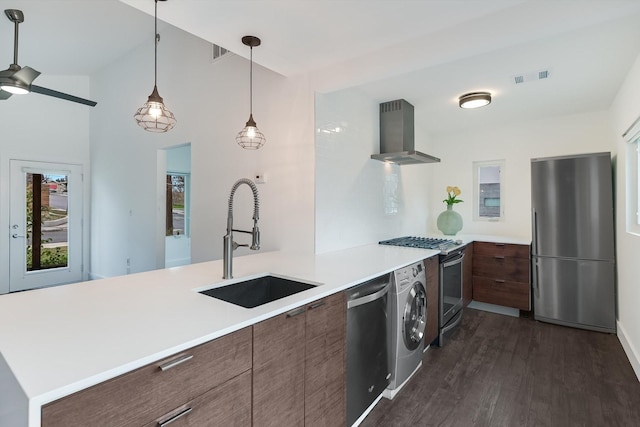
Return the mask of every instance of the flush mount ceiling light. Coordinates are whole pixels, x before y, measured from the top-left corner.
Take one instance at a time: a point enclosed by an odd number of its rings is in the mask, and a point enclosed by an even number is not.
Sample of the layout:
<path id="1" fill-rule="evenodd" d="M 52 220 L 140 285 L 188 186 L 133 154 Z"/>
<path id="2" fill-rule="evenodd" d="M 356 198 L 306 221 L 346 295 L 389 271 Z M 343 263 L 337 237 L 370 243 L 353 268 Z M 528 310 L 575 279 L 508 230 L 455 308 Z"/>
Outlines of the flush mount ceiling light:
<path id="1" fill-rule="evenodd" d="M 164 106 L 163 99 L 159 94 L 157 88 L 157 48 L 160 36 L 157 30 L 157 5 L 158 1 L 167 1 L 165 0 L 155 0 L 155 24 L 154 39 L 155 51 L 154 74 L 154 88 L 146 103 L 142 107 L 138 109 L 134 117 L 138 125 L 147 131 L 160 133 L 169 131 L 176 125 L 177 121 L 173 113 Z"/>
<path id="2" fill-rule="evenodd" d="M 245 127 L 239 132 L 236 138 L 236 142 L 243 148 L 246 149 L 257 150 L 265 144 L 266 139 L 262 132 L 257 127 L 252 115 L 252 67 L 253 69 L 252 53 L 253 47 L 261 45 L 261 40 L 254 36 L 245 36 L 241 38 L 243 44 L 250 47 L 250 115 L 249 119 L 246 123 Z"/>
<path id="3" fill-rule="evenodd" d="M 469 109 L 477 108 L 485 106 L 491 103 L 491 94 L 488 92 L 474 92 L 465 94 L 459 97 L 459 104 L 460 108 Z"/>

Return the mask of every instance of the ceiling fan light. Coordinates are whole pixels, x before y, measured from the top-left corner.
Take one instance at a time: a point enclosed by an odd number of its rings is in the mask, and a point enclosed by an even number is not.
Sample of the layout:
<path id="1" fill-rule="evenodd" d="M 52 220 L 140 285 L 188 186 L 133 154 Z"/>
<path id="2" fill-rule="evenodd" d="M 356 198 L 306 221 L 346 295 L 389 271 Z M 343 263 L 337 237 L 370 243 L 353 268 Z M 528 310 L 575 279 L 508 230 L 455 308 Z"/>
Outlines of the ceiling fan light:
<path id="1" fill-rule="evenodd" d="M 29 86 L 17 81 L 12 80 L 7 82 L 7 81 L 0 83 L 0 89 L 15 95 L 21 95 L 30 93 Z"/>
<path id="2" fill-rule="evenodd" d="M 465 94 L 459 97 L 459 104 L 460 108 L 469 109 L 477 108 L 485 106 L 491 103 L 492 100 L 490 92 L 474 92 Z"/>

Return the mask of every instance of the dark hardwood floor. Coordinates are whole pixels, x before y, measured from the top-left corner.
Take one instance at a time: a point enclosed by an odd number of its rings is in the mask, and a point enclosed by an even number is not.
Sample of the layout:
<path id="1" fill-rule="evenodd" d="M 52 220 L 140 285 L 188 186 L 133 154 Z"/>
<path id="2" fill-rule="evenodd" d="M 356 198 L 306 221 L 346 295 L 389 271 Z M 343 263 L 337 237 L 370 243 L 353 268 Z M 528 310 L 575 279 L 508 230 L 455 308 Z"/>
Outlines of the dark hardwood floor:
<path id="1" fill-rule="evenodd" d="M 432 347 L 425 353 L 422 367 L 392 402 L 383 398 L 360 426 L 621 426 L 640 426 L 640 384 L 616 336 L 538 322 L 528 318 L 515 318 L 466 308 L 464 312 L 462 325 L 443 348 Z"/>

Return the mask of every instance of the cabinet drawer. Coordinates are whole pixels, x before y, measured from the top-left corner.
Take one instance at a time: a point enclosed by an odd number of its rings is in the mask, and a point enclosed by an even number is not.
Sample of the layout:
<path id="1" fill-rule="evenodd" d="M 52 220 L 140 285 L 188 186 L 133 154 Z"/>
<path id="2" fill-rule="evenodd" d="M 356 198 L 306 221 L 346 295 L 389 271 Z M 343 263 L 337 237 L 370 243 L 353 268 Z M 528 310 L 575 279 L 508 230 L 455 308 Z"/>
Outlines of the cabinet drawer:
<path id="1" fill-rule="evenodd" d="M 530 310 L 530 288 L 529 283 L 523 283 L 507 281 L 502 281 L 490 278 L 473 276 L 473 299 L 476 301 L 517 308 L 521 310 Z"/>
<path id="2" fill-rule="evenodd" d="M 505 257 L 499 255 L 491 256 L 474 254 L 473 261 L 473 276 L 477 276 L 516 282 L 529 282 L 529 277 L 530 263 L 529 259 Z"/>
<path id="3" fill-rule="evenodd" d="M 222 426 L 232 426 L 243 427 L 251 425 L 251 370 L 236 377 L 162 416 L 143 427 L 151 427 L 166 426 L 177 427 Z"/>
<path id="4" fill-rule="evenodd" d="M 529 259 L 530 255 L 529 245 L 509 244 L 486 242 L 474 242 L 473 247 L 474 254 L 481 255 L 511 257 Z"/>
<path id="5" fill-rule="evenodd" d="M 113 427 L 134 424 L 141 425 L 156 417 L 173 409 L 176 405 L 190 400 L 242 373 L 251 369 L 252 359 L 252 328 L 246 328 L 104 382 L 48 404 L 42 408 L 42 427 L 90 426 L 94 427 L 103 426 Z"/>

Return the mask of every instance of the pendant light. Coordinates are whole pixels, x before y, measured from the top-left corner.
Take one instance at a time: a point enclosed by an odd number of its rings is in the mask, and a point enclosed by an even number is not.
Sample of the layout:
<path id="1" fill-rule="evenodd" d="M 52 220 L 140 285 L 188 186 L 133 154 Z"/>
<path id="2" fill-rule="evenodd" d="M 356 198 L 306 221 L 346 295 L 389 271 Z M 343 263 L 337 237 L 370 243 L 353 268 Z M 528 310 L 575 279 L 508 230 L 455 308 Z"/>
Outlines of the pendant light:
<path id="1" fill-rule="evenodd" d="M 160 36 L 157 30 L 157 5 L 158 1 L 167 1 L 165 0 L 155 0 L 155 26 L 154 41 L 155 47 L 154 78 L 154 88 L 146 103 L 142 107 L 138 109 L 134 117 L 138 125 L 147 131 L 160 133 L 169 131 L 175 126 L 177 122 L 173 113 L 164 106 L 163 99 L 159 94 L 157 88 L 157 48 Z"/>
<path id="2" fill-rule="evenodd" d="M 236 138 L 236 142 L 243 148 L 246 149 L 257 150 L 265 144 L 266 139 L 262 132 L 257 127 L 252 115 L 252 72 L 253 66 L 252 53 L 253 47 L 261 45 L 261 41 L 258 37 L 252 36 L 245 36 L 241 38 L 243 44 L 250 47 L 251 51 L 250 56 L 250 114 L 249 119 L 246 123 L 245 127 L 239 132 Z"/>

